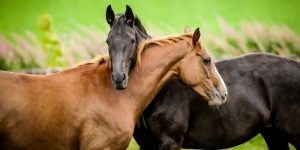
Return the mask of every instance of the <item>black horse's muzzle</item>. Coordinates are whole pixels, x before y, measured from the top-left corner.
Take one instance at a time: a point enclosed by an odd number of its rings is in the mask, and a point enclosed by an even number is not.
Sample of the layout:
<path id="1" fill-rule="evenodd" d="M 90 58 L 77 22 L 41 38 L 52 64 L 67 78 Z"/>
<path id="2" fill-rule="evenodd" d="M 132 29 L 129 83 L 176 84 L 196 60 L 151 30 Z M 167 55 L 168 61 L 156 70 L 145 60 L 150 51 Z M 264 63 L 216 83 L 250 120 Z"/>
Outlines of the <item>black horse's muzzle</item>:
<path id="1" fill-rule="evenodd" d="M 112 73 L 112 82 L 114 86 L 117 90 L 122 90 L 126 88 L 127 86 L 128 79 L 128 75 L 126 73 L 122 72 L 123 73 Z"/>

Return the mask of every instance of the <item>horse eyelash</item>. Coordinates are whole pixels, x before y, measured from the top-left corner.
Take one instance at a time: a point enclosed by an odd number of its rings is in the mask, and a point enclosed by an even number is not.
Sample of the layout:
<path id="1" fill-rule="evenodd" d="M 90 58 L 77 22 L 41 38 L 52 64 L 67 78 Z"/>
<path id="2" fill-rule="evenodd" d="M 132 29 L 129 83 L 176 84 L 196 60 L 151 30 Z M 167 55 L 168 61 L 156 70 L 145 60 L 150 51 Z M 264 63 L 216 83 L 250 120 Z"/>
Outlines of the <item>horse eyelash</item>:
<path id="1" fill-rule="evenodd" d="M 206 58 L 202 60 L 204 61 L 204 63 L 208 65 L 209 64 L 211 64 L 211 58 Z"/>

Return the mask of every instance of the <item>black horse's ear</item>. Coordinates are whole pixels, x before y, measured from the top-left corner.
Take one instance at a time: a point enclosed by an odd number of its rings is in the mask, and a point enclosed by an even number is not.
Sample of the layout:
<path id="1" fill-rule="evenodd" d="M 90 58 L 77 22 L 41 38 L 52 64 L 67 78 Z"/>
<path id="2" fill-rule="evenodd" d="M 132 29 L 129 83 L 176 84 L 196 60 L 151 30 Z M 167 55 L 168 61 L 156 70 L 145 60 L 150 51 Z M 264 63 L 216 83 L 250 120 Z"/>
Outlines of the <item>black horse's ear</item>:
<path id="1" fill-rule="evenodd" d="M 133 25 L 134 21 L 134 16 L 131 8 L 129 7 L 131 6 L 126 5 L 126 10 L 125 15 L 126 21 L 131 27 Z"/>
<path id="2" fill-rule="evenodd" d="M 194 31 L 192 41 L 193 39 L 193 45 L 195 46 L 197 43 L 201 35 L 199 28 L 198 28 Z"/>
<path id="3" fill-rule="evenodd" d="M 106 10 L 106 18 L 107 22 L 111 27 L 115 19 L 115 15 L 112 9 L 111 5 L 109 5 Z"/>

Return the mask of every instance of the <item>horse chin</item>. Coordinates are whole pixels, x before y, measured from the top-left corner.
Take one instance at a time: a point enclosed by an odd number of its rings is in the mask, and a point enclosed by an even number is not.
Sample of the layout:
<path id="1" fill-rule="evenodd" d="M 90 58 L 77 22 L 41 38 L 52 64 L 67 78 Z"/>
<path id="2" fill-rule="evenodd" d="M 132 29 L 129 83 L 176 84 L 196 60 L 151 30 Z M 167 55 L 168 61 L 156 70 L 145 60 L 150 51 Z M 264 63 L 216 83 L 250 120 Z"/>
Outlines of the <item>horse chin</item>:
<path id="1" fill-rule="evenodd" d="M 207 103 L 209 104 L 207 105 L 212 106 L 218 106 L 222 105 L 222 102 L 217 98 L 215 98 Z"/>
<path id="2" fill-rule="evenodd" d="M 216 87 L 213 87 L 211 90 L 210 94 L 210 98 L 209 103 L 208 101 L 209 106 L 219 106 L 225 103 L 226 101 L 226 96 L 227 96 L 224 92 L 224 95 L 221 94 L 219 90 L 218 91 Z"/>
<path id="3" fill-rule="evenodd" d="M 222 102 L 219 98 L 218 95 L 218 91 L 214 88 L 213 87 L 211 91 L 206 93 L 206 92 L 203 91 L 203 86 L 201 85 L 197 86 L 199 85 L 195 86 L 193 88 L 194 92 L 195 91 L 204 98 L 205 101 L 207 101 L 209 106 L 219 106 L 223 103 Z"/>

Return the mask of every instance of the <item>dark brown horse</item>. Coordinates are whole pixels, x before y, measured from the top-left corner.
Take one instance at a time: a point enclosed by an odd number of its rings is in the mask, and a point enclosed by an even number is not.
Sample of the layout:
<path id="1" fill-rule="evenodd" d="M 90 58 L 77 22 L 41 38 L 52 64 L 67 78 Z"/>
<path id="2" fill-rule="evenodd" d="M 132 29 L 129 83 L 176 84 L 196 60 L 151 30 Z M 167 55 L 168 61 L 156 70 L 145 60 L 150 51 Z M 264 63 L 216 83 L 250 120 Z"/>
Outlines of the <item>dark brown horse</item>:
<path id="1" fill-rule="evenodd" d="M 126 10 L 125 14 L 120 14 L 115 17 L 114 11 L 112 9 L 110 4 L 106 11 L 106 18 L 107 22 L 110 26 L 110 31 L 108 35 L 107 41 L 106 41 L 109 47 L 109 55 L 112 62 L 112 82 L 115 88 L 121 90 L 126 88 L 127 86 L 129 76 L 127 75 L 136 62 L 136 55 L 135 51 L 131 51 L 131 49 L 137 49 L 138 45 L 142 40 L 150 38 L 140 21 L 139 18 L 134 16 L 132 10 L 129 6 L 126 6 Z M 113 44 L 117 42 L 119 44 Z"/>
<path id="2" fill-rule="evenodd" d="M 108 57 L 104 57 L 52 75 L 27 75 L 1 71 L 0 78 L 0 150 L 39 150 L 43 149 L 52 150 L 104 150 L 113 150 L 126 149 L 131 139 L 136 122 L 142 112 L 166 82 L 173 77 L 177 77 L 196 91 L 210 102 L 223 101 L 214 94 L 225 93 L 225 87 L 221 83 L 222 79 L 217 75 L 213 64 L 208 64 L 202 61 L 210 57 L 199 40 L 200 34 L 199 30 L 195 30 L 194 34 L 187 34 L 144 42 L 138 52 L 139 66 L 134 68 L 130 74 L 131 78 L 126 89 L 122 91 L 115 90 L 111 83 L 111 70 Z"/>
<path id="3" fill-rule="evenodd" d="M 255 55 L 246 57 L 247 61 L 242 58 L 218 62 L 216 65 L 221 71 L 221 75 L 225 76 L 225 80 L 232 92 L 228 103 L 218 109 L 209 108 L 204 102 L 198 101 L 203 98 L 179 82 L 175 80 L 168 83 L 159 94 L 147 109 L 136 127 L 135 138 L 142 147 L 146 149 L 158 149 L 158 147 L 169 149 L 178 149 L 184 140 L 184 146 L 192 148 L 226 148 L 240 144 L 250 139 L 258 133 L 262 133 L 270 149 L 288 149 L 288 141 L 299 147 L 299 138 L 300 132 L 297 128 L 300 123 L 300 119 L 293 119 L 294 121 L 287 121 L 290 115 L 296 112 L 287 113 L 288 109 L 284 109 L 283 105 L 294 105 L 299 108 L 299 88 L 299 68 L 295 62 L 282 58 L 260 54 Z M 276 81 L 276 77 L 283 78 L 282 83 L 278 83 L 286 86 L 282 89 L 278 88 L 277 91 L 288 90 L 292 95 L 286 95 L 280 92 L 277 93 L 276 97 L 286 97 L 290 102 L 286 102 L 278 98 L 269 98 L 267 92 L 271 90 L 266 88 L 264 82 L 269 82 L 266 75 L 270 73 L 269 70 L 274 69 L 279 66 L 291 68 L 282 72 L 278 70 L 274 72 L 273 80 Z M 250 75 L 259 68 L 261 68 L 259 78 Z M 275 122 L 274 116 L 281 116 L 279 120 Z M 131 51 L 126 53 L 131 53 L 137 50 L 133 48 L 127 50 Z M 272 110 L 273 104 L 276 103 L 278 108 Z M 192 138 L 185 139 L 185 134 L 189 134 Z M 125 31 L 127 30 L 121 26 L 117 26 Z M 282 126 L 279 128 L 274 128 L 273 126 Z M 116 35 L 121 38 L 125 35 Z M 123 59 L 128 59 L 125 55 Z M 132 68 L 135 64 L 130 64 Z M 257 93 L 252 95 L 250 93 Z"/>
<path id="4" fill-rule="evenodd" d="M 217 62 L 216 66 L 224 80 L 229 91 L 228 101 L 223 105 L 214 109 L 201 101 L 202 98 L 188 87 L 176 80 L 169 81 L 144 112 L 138 124 L 134 133 L 134 137 L 143 150 L 151 150 L 155 149 L 166 150 L 176 150 L 181 148 L 179 147 L 198 149 L 220 149 L 232 147 L 247 141 L 259 133 L 262 134 L 269 148 L 273 150 L 282 150 L 289 149 L 288 142 L 300 150 L 300 63 L 295 61 L 267 54 L 252 54 Z"/>

